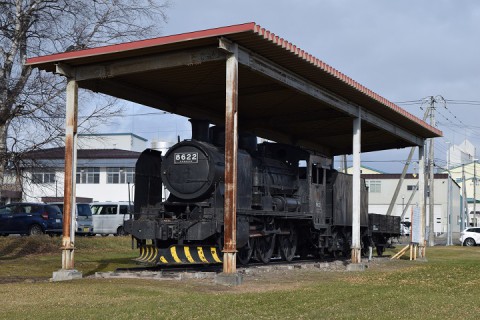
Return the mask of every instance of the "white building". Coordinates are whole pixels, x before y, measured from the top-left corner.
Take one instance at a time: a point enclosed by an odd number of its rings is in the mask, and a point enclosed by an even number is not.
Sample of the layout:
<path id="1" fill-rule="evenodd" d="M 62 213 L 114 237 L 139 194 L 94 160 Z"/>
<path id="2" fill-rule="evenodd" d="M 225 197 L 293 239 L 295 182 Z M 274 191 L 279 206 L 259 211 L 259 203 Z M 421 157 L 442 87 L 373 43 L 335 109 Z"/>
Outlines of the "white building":
<path id="1" fill-rule="evenodd" d="M 78 142 L 76 184 L 76 192 L 77 198 L 90 199 L 94 201 L 124 201 L 133 200 L 135 163 L 141 153 L 146 147 L 146 139 L 131 133 L 106 133 L 104 134 L 78 134 Z M 22 200 L 40 202 L 46 199 L 63 198 L 64 180 L 64 159 L 65 153 L 64 148 L 51 148 L 26 153 L 21 172 L 23 192 Z"/>
<path id="2" fill-rule="evenodd" d="M 453 239 L 458 238 L 460 223 L 461 203 L 460 186 L 450 177 L 451 193 L 451 201 L 448 201 L 449 178 L 447 174 L 435 174 L 434 185 L 434 222 L 435 220 L 434 231 L 438 234 L 447 233 L 448 217 L 448 205 L 451 204 L 451 220 Z M 362 174 L 362 178 L 366 179 L 366 184 L 369 189 L 369 213 L 386 214 L 401 175 L 399 174 Z M 407 174 L 401 188 L 393 210 L 391 215 L 400 216 L 406 210 L 403 221 L 411 221 L 410 217 L 413 207 L 419 204 L 420 200 L 420 192 L 415 191 L 418 181 L 418 175 Z M 428 197 L 427 199 L 427 216 L 426 224 L 429 225 Z M 408 202 L 413 193 L 414 193 L 409 206 Z"/>
<path id="3" fill-rule="evenodd" d="M 128 150 L 132 151 L 141 152 L 146 149 L 146 145 L 147 139 L 141 137 L 131 133 L 106 133 L 102 134 L 78 134 L 78 149 L 113 149 Z"/>
<path id="4" fill-rule="evenodd" d="M 140 154 L 139 152 L 115 149 L 78 149 L 77 154 L 76 193 L 77 197 L 91 199 L 95 201 L 124 201 L 133 200 L 135 164 Z M 62 198 L 64 187 L 64 160 L 65 152 L 64 148 L 52 148 L 27 153 L 23 166 L 23 201 L 31 201 L 40 202 L 47 198 Z"/>
<path id="5" fill-rule="evenodd" d="M 456 167 L 461 166 L 461 164 L 469 163 L 473 161 L 475 157 L 476 150 L 474 145 L 468 140 L 464 140 L 461 144 L 457 145 L 453 145 L 449 147 L 448 151 L 447 156 L 450 167 Z"/>
<path id="6" fill-rule="evenodd" d="M 84 202 L 93 201 L 134 201 L 134 186 L 135 164 L 142 151 L 146 148 L 146 139 L 130 133 L 117 134 L 79 135 L 78 140 L 76 182 L 76 192 L 77 198 Z M 17 184 L 18 189 L 16 201 L 31 201 L 35 202 L 56 201 L 61 201 L 63 197 L 64 183 L 64 159 L 65 153 L 64 148 L 50 148 L 26 153 L 21 166 L 20 180 Z M 163 155 L 173 143 L 156 141 L 152 145 L 152 149 L 161 150 Z M 9 197 L 12 193 L 5 187 L 0 190 L 1 201 L 5 203 L 12 201 Z M 163 189 L 164 198 L 169 195 Z"/>
<path id="7" fill-rule="evenodd" d="M 480 197 L 480 163 L 477 159 L 477 161 L 471 161 L 459 166 L 450 167 L 450 173 L 453 179 L 459 184 L 460 188 L 460 193 L 463 194 L 463 187 L 465 186 L 466 197 L 468 205 L 467 209 L 469 213 L 468 224 L 472 226 L 480 225 L 480 201 L 478 200 Z M 477 212 L 476 216 L 472 213 L 475 211 Z"/>

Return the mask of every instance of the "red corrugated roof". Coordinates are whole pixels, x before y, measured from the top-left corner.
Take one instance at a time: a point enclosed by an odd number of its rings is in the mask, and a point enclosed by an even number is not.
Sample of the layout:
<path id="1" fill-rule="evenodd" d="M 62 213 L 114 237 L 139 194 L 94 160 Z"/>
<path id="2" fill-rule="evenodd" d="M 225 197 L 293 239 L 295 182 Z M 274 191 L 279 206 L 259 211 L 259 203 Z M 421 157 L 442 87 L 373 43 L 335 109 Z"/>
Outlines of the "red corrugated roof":
<path id="1" fill-rule="evenodd" d="M 218 38 L 224 37 L 302 77 L 329 91 L 370 111 L 408 131 L 414 133 L 419 137 L 426 138 L 441 136 L 441 131 L 433 127 L 317 58 L 279 36 L 250 21 L 250 23 L 241 24 L 180 34 L 77 51 L 61 53 L 28 59 L 26 64 L 54 73 L 56 63 L 64 62 L 74 68 L 83 65 L 107 64 L 126 58 L 132 58 L 167 52 L 171 52 L 218 45 Z M 160 93 L 167 93 L 173 89 L 172 96 L 177 97 L 183 92 L 189 92 L 193 87 L 181 87 L 181 79 L 191 78 L 195 76 L 191 68 L 185 67 L 170 74 L 166 77 L 179 77 L 176 82 L 158 84 Z M 400 143 L 391 137 L 382 142 L 377 134 L 369 145 L 362 142 L 367 151 L 381 150 L 381 148 L 406 147 L 409 143 Z M 145 73 L 140 76 L 131 75 L 131 79 L 124 75 L 120 80 L 127 84 L 131 82 L 138 86 L 144 85 L 147 91 L 154 89 L 151 84 L 155 77 L 151 74 Z M 196 81 L 207 75 L 214 74 L 219 77 L 217 81 L 213 81 L 209 84 L 212 86 L 225 80 L 220 65 L 211 64 L 205 69 L 198 69 Z M 341 138 L 334 140 L 330 139 L 330 148 L 339 147 L 335 154 L 346 152 L 351 142 Z M 83 87 L 97 91 L 102 91 L 96 84 L 106 84 L 94 80 L 83 83 Z M 303 136 L 318 140 L 318 143 L 323 143 L 320 137 L 314 137 L 317 129 L 312 124 L 309 132 L 302 132 Z M 212 99 L 209 109 L 220 111 L 224 109 Z M 248 80 L 255 84 L 254 73 L 248 73 Z M 255 102 L 249 99 L 251 111 L 255 109 Z M 300 104 L 305 102 L 299 94 L 293 106 L 297 100 Z M 131 95 L 125 97 L 142 104 L 142 99 L 131 99 Z M 265 91 L 261 103 L 268 103 Z M 202 101 L 198 101 L 197 111 L 202 109 Z M 271 102 L 276 99 L 274 91 L 270 98 Z M 328 120 L 327 115 L 318 119 Z M 281 110 L 286 114 L 290 114 L 289 110 Z M 291 131 L 292 135 L 297 136 L 298 132 Z M 277 130 L 272 125 L 269 130 Z M 200 92 L 191 92 L 192 96 Z M 249 109 L 243 104 L 243 110 Z M 349 130 L 347 124 L 343 130 Z M 183 116 L 191 116 L 184 112 Z M 242 96 L 242 89 L 238 92 Z M 209 92 L 215 92 L 214 88 Z M 280 116 L 279 110 L 275 109 Z"/>
<path id="2" fill-rule="evenodd" d="M 156 47 L 175 43 L 229 35 L 247 32 L 253 32 L 267 41 L 292 53 L 299 58 L 335 78 L 366 96 L 378 102 L 409 119 L 427 128 L 437 135 L 441 136 L 442 132 L 436 128 L 430 126 L 420 119 L 390 101 L 364 86 L 317 58 L 288 41 L 253 22 L 241 24 L 210 29 L 179 34 L 137 41 L 81 50 L 31 58 L 27 60 L 27 65 L 39 65 L 68 60 L 119 53 Z"/>
<path id="3" fill-rule="evenodd" d="M 160 46 L 173 43 L 212 37 L 224 36 L 229 34 L 250 31 L 254 31 L 257 26 L 254 22 L 198 31 L 167 36 L 130 42 L 105 46 L 69 52 L 55 54 L 31 58 L 27 59 L 27 65 L 33 65 L 57 61 L 67 60 L 85 57 L 123 52 L 131 50 L 136 50 Z"/>

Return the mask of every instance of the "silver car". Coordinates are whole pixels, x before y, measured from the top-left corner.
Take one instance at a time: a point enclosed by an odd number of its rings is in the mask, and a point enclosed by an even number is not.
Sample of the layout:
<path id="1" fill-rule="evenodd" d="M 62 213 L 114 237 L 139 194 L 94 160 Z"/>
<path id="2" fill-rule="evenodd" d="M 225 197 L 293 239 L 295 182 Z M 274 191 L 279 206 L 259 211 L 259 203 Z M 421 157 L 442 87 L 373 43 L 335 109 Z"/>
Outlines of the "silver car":
<path id="1" fill-rule="evenodd" d="M 75 229 L 75 233 L 81 235 L 94 235 L 93 228 L 92 212 L 89 204 L 85 203 L 77 203 L 76 217 L 75 222 L 76 222 Z M 52 203 L 53 204 L 57 205 L 63 213 L 63 203 L 56 202 Z"/>
<path id="2" fill-rule="evenodd" d="M 470 227 L 468 228 L 467 228 L 461 232 L 460 241 L 464 246 L 474 246 L 478 244 L 480 244 L 480 227 Z"/>

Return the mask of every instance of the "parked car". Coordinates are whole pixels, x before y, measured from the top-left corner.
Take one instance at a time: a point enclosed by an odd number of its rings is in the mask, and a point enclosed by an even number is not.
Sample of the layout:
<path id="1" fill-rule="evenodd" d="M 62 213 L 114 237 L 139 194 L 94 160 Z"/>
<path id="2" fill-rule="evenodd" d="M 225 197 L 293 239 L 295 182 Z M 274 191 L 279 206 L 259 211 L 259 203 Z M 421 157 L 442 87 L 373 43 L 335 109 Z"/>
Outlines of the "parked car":
<path id="1" fill-rule="evenodd" d="M 17 234 L 27 235 L 52 234 L 62 234 L 62 213 L 59 206 L 41 203 L 13 203 L 1 206 L 0 207 L 0 235 Z"/>
<path id="2" fill-rule="evenodd" d="M 76 209 L 75 228 L 75 233 L 81 235 L 94 235 L 93 229 L 93 225 L 92 214 L 90 204 L 86 203 L 77 203 L 76 205 L 77 211 Z M 52 202 L 49 204 L 57 205 L 63 213 L 63 209 L 64 203 L 62 202 Z"/>
<path id="3" fill-rule="evenodd" d="M 480 227 L 470 227 L 465 229 L 461 232 L 460 241 L 464 246 L 474 246 L 478 244 L 480 244 Z"/>
<path id="4" fill-rule="evenodd" d="M 100 202 L 91 204 L 94 233 L 99 234 L 106 236 L 110 234 L 117 235 L 126 235 L 123 225 L 124 225 L 124 221 L 129 219 L 129 213 L 130 215 L 129 206 L 131 210 L 134 206 L 130 206 L 127 202 Z"/>

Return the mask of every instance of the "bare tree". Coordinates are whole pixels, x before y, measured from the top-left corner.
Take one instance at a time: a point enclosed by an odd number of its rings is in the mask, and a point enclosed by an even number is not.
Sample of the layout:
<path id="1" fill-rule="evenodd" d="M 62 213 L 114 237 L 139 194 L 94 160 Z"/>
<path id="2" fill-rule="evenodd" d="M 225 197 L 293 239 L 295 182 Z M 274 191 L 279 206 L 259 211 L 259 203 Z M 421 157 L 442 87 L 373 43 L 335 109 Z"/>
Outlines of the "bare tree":
<path id="1" fill-rule="evenodd" d="M 63 140 L 65 112 L 64 92 L 65 82 L 62 78 L 25 66 L 26 57 L 38 56 L 157 36 L 166 20 L 166 10 L 169 4 L 167 0 L 31 0 L 0 0 L 0 185 L 2 184 L 5 165 L 18 157 L 22 152 L 56 144 Z M 80 110 L 80 125 L 83 130 L 89 130 L 97 119 L 119 112 L 110 99 Z"/>

